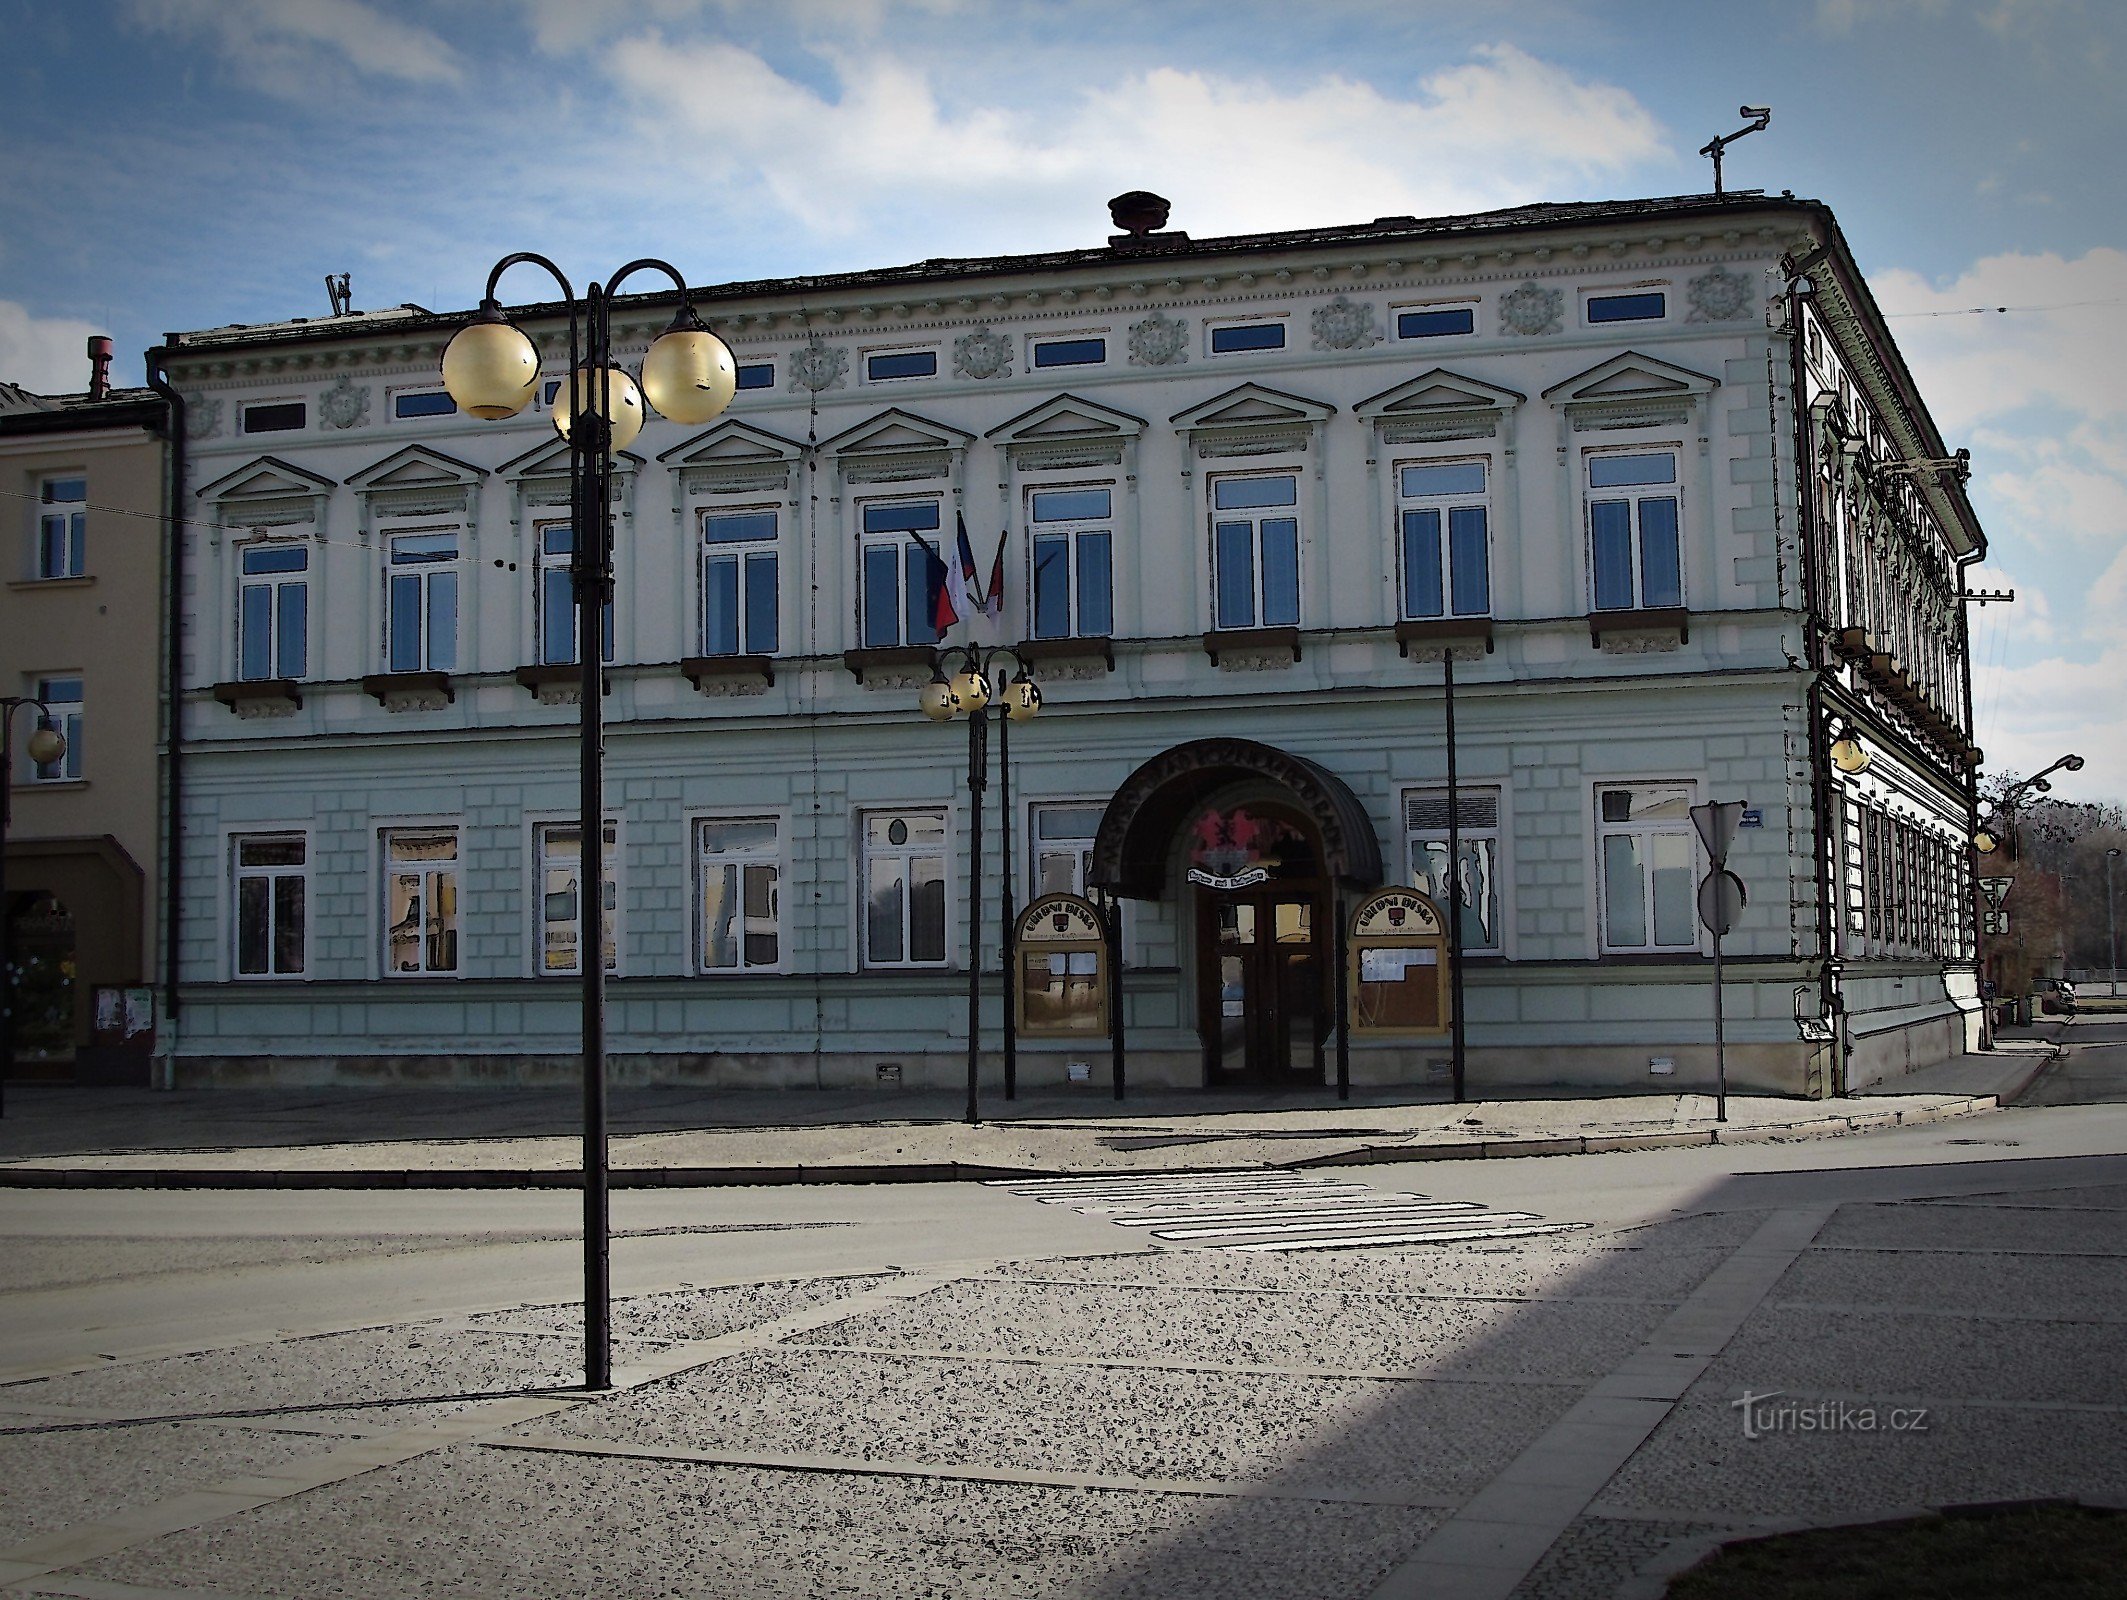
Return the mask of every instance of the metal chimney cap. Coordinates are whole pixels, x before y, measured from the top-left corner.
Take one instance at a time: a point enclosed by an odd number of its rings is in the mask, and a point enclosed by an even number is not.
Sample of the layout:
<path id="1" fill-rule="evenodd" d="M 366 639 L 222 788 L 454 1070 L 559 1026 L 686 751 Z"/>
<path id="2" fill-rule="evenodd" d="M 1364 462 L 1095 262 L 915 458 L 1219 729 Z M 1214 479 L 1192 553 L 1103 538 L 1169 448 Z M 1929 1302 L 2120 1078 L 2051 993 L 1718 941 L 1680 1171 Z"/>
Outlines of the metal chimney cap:
<path id="1" fill-rule="evenodd" d="M 1170 202 L 1165 198 L 1146 190 L 1133 190 L 1112 198 L 1108 203 L 1113 225 L 1132 237 L 1141 237 L 1165 228 L 1170 214 Z"/>

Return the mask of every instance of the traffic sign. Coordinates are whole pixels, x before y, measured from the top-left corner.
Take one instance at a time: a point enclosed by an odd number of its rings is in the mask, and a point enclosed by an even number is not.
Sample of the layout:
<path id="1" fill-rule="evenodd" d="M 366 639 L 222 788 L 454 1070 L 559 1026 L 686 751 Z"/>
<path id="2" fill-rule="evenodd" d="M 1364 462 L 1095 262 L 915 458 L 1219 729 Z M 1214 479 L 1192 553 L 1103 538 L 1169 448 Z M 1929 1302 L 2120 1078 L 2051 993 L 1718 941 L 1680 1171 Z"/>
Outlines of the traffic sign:
<path id="1" fill-rule="evenodd" d="M 1701 803 L 1690 808 L 1691 818 L 1705 847 L 1709 861 L 1716 868 L 1724 867 L 1727 852 L 1742 821 L 1745 807 L 1742 801 Z"/>
<path id="2" fill-rule="evenodd" d="M 1698 914 L 1703 925 L 1718 936 L 1724 935 L 1732 930 L 1747 900 L 1747 893 L 1743 880 L 1724 868 L 1710 873 L 1700 881 L 1697 897 Z"/>
<path id="3" fill-rule="evenodd" d="M 2010 933 L 2010 916 L 2006 911 L 1990 910 L 1982 914 L 1982 933 L 1989 935 L 2006 935 Z"/>
<path id="4" fill-rule="evenodd" d="M 1982 877 L 1976 880 L 1978 890 L 1990 906 L 2000 909 L 2013 882 L 2013 878 L 2004 876 Z"/>

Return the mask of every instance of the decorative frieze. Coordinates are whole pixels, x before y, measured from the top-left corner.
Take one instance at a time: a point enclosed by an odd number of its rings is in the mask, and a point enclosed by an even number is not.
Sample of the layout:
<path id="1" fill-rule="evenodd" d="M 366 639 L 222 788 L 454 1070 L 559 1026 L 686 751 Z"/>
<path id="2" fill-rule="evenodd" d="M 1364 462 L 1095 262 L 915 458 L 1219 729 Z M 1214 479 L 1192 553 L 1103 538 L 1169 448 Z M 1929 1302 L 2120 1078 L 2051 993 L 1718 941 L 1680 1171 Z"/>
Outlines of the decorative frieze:
<path id="1" fill-rule="evenodd" d="M 1501 326 L 1515 335 L 1536 336 L 1556 334 L 1562 331 L 1563 291 L 1546 287 L 1532 279 L 1517 288 L 1502 294 L 1497 302 Z"/>

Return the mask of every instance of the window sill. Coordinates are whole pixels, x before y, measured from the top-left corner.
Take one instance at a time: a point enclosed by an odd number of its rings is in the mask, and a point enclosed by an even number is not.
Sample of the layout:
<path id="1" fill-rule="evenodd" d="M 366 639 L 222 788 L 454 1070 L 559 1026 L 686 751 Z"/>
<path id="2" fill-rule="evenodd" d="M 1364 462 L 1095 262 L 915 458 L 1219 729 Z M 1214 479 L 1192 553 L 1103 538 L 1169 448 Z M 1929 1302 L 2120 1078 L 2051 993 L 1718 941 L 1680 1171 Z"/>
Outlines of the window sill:
<path id="1" fill-rule="evenodd" d="M 1486 654 L 1494 653 L 1493 620 L 1488 615 L 1431 619 L 1408 619 L 1397 622 L 1394 632 L 1400 654 L 1408 659 L 1414 646 L 1419 646 L 1422 659 L 1433 659 L 1450 649 L 1457 649 L 1481 641 Z"/>
<path id="2" fill-rule="evenodd" d="M 373 697 L 389 711 L 440 709 L 455 702 L 455 692 L 449 675 L 443 672 L 419 671 L 367 675 L 360 680 L 361 691 Z"/>
<path id="3" fill-rule="evenodd" d="M 843 663 L 859 684 L 865 684 L 867 672 L 877 676 L 879 687 L 903 687 L 928 680 L 937 668 L 936 647 L 928 645 L 905 645 L 889 647 L 871 647 L 847 650 L 842 655 Z"/>
<path id="4" fill-rule="evenodd" d="M 214 699 L 240 718 L 269 717 L 291 715 L 304 704 L 296 680 L 271 679 L 224 682 L 213 685 L 211 692 Z"/>
<path id="5" fill-rule="evenodd" d="M 98 582 L 94 575 L 83 574 L 66 576 L 11 580 L 5 586 L 12 592 L 22 592 L 64 590 L 78 590 L 92 587 Z"/>
<path id="6" fill-rule="evenodd" d="M 1286 664 L 1275 659 L 1289 650 L 1291 663 L 1301 662 L 1302 656 L 1300 629 L 1295 626 L 1216 630 L 1202 635 L 1201 646 L 1214 667 L 1221 666 L 1221 655 L 1239 658 L 1251 665 Z"/>
<path id="7" fill-rule="evenodd" d="M 86 790 L 90 784 L 85 778 L 51 779 L 30 778 L 18 781 L 13 790 L 17 796 L 38 792 L 76 792 Z"/>
<path id="8" fill-rule="evenodd" d="M 686 657 L 680 664 L 680 671 L 699 692 L 712 696 L 760 694 L 775 684 L 774 658 L 761 654 Z"/>
<path id="9" fill-rule="evenodd" d="M 580 703 L 582 669 L 577 663 L 524 665 L 514 671 L 514 681 L 541 702 L 547 704 Z M 601 672 L 602 693 L 608 696 L 611 692 L 611 677 Z"/>
<path id="10" fill-rule="evenodd" d="M 1591 611 L 1586 617 L 1593 645 L 1599 649 L 1603 647 L 1605 636 L 1621 634 L 1642 636 L 1675 635 L 1679 644 L 1689 644 L 1687 607 L 1670 607 L 1604 610 Z"/>
<path id="11" fill-rule="evenodd" d="M 1099 658 L 1104 661 L 1108 672 L 1116 670 L 1112 636 L 1100 635 L 1023 640 L 1014 647 L 1015 652 L 1029 667 L 1045 663 Z"/>

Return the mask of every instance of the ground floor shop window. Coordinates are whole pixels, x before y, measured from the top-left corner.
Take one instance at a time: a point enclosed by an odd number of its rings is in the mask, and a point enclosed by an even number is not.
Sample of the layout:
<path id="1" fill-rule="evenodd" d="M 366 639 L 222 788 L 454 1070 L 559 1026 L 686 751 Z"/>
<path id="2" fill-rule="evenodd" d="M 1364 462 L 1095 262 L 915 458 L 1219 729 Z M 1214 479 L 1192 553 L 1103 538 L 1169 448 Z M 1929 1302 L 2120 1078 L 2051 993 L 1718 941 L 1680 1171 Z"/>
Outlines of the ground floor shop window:
<path id="1" fill-rule="evenodd" d="M 539 971 L 550 976 L 581 972 L 583 869 L 580 825 L 575 823 L 540 824 L 537 833 Z M 618 934 L 618 898 L 614 870 L 616 846 L 616 825 L 608 821 L 603 830 L 602 908 L 603 960 L 608 972 L 617 968 Z"/>
<path id="2" fill-rule="evenodd" d="M 780 874 L 778 824 L 775 818 L 703 818 L 695 824 L 697 902 L 699 907 L 698 970 L 711 973 L 777 967 L 780 961 Z"/>
<path id="3" fill-rule="evenodd" d="M 1496 788 L 1464 788 L 1457 791 L 1455 823 L 1459 838 L 1462 898 L 1461 948 L 1469 954 L 1496 954 L 1501 950 L 1500 825 L 1500 795 Z M 1411 885 L 1426 894 L 1446 917 L 1449 905 L 1449 825 L 1448 792 L 1444 787 L 1406 791 L 1404 799 Z"/>
<path id="4" fill-rule="evenodd" d="M 410 828 L 387 830 L 382 837 L 385 864 L 384 913 L 384 961 L 387 974 L 406 975 L 454 974 L 459 970 L 459 837 L 455 828 Z"/>
<path id="5" fill-rule="evenodd" d="M 946 958 L 945 822 L 941 811 L 896 811 L 868 813 L 861 819 L 865 898 L 863 960 L 867 966 L 944 966 Z"/>
<path id="6" fill-rule="evenodd" d="M 1602 907 L 1602 948 L 1612 952 L 1696 951 L 1699 943 L 1696 916 L 1695 834 L 1690 820 L 1691 790 L 1686 784 L 1605 786 L 1597 791 Z"/>
<path id="7" fill-rule="evenodd" d="M 301 976 L 305 970 L 305 925 L 307 886 L 307 841 L 299 835 L 241 835 L 234 842 L 235 904 L 235 972 L 242 977 Z"/>

